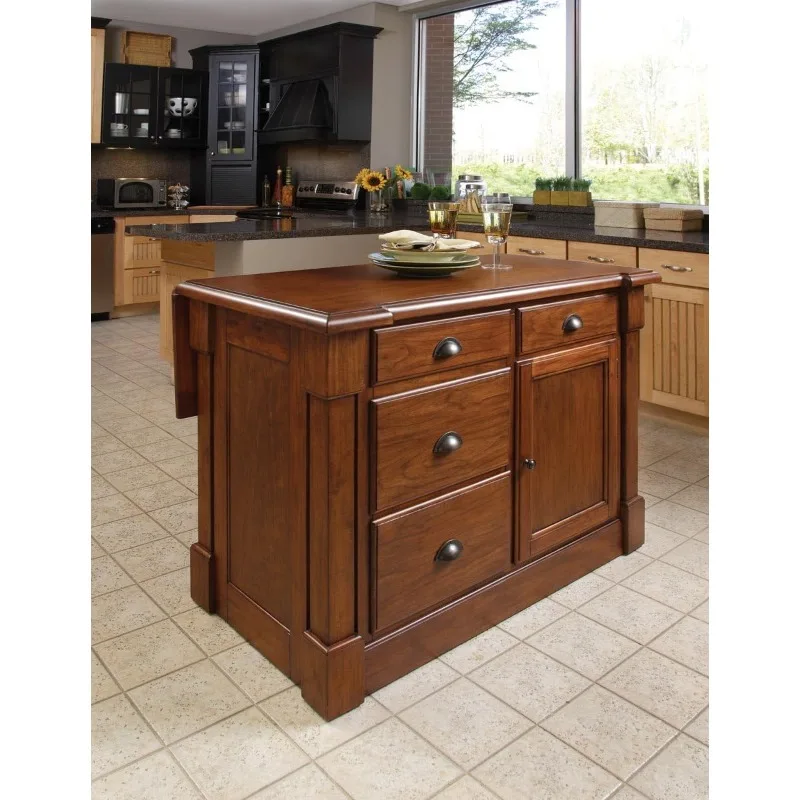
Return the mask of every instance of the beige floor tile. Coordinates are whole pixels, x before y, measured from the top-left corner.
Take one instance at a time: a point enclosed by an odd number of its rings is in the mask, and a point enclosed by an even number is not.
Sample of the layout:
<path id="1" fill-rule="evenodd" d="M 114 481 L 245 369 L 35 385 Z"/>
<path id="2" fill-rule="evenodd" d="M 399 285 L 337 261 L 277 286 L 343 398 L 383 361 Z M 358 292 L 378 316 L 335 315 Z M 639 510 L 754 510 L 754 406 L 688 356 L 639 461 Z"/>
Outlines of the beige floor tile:
<path id="1" fill-rule="evenodd" d="M 677 728 L 681 728 L 708 705 L 708 679 L 682 665 L 644 648 L 600 680 L 600 684 Z"/>
<path id="2" fill-rule="evenodd" d="M 243 638 L 219 616 L 207 613 L 204 609 L 198 607 L 189 611 L 174 616 L 175 622 L 209 655 L 213 655 L 245 642 Z"/>
<path id="3" fill-rule="evenodd" d="M 194 494 L 198 493 L 198 473 L 192 473 L 192 474 L 178 478 L 177 477 L 178 482 L 190 489 Z"/>
<path id="4" fill-rule="evenodd" d="M 592 680 L 596 680 L 640 648 L 637 643 L 579 614 L 572 612 L 526 640 L 527 643 Z"/>
<path id="5" fill-rule="evenodd" d="M 97 473 L 92 472 L 91 477 L 91 498 L 92 500 L 110 496 L 114 494 L 118 493 L 118 489 L 111 485 L 107 480 Z"/>
<path id="6" fill-rule="evenodd" d="M 314 764 L 309 764 L 250 797 L 249 800 L 301 800 L 305 798 L 309 800 L 348 800 L 348 796 L 318 767 Z"/>
<path id="7" fill-rule="evenodd" d="M 684 428 L 678 425 L 669 424 L 657 431 L 648 433 L 642 436 L 641 440 L 647 443 L 654 443 L 659 442 L 669 446 L 673 446 L 681 450 L 692 447 L 702 447 L 707 446 L 708 438 L 707 433 L 702 433 Z"/>
<path id="8" fill-rule="evenodd" d="M 652 523 L 685 536 L 691 536 L 708 526 L 708 515 L 678 504 L 670 500 L 664 500 L 647 510 L 646 518 L 648 522 Z"/>
<path id="9" fill-rule="evenodd" d="M 198 456 L 196 451 L 192 451 L 191 453 L 168 459 L 159 463 L 159 468 L 176 479 L 198 473 Z"/>
<path id="10" fill-rule="evenodd" d="M 490 629 L 440 656 L 440 660 L 462 674 L 466 674 L 503 652 L 518 644 L 518 639 L 496 627 Z"/>
<path id="11" fill-rule="evenodd" d="M 159 462 L 181 456 L 190 454 L 194 452 L 191 447 L 177 439 L 171 438 L 167 440 L 161 441 L 135 448 L 137 452 L 147 459 L 152 462 Z"/>
<path id="12" fill-rule="evenodd" d="M 706 477 L 701 479 L 702 480 L 697 481 L 697 485 L 701 487 L 708 488 L 709 488 L 709 478 L 707 475 Z"/>
<path id="13" fill-rule="evenodd" d="M 189 552 L 171 536 L 162 539 L 115 553 L 114 558 L 136 581 L 142 581 L 189 566 Z"/>
<path id="14" fill-rule="evenodd" d="M 124 441 L 121 437 L 127 433 L 151 427 L 151 422 L 138 415 L 131 413 L 109 419 L 102 419 L 102 425 L 107 431 Z"/>
<path id="15" fill-rule="evenodd" d="M 461 678 L 399 714 L 399 718 L 465 770 L 471 769 L 533 726 L 532 722 L 467 679 Z"/>
<path id="16" fill-rule="evenodd" d="M 708 797 L 708 748 L 685 735 L 680 735 L 660 753 L 638 774 L 631 780 L 631 784 L 642 791 L 653 800 L 702 800 Z"/>
<path id="17" fill-rule="evenodd" d="M 198 528 L 197 505 L 197 496 L 191 495 L 193 499 L 151 512 L 151 516 L 164 528 L 171 533 L 176 534 Z"/>
<path id="18" fill-rule="evenodd" d="M 173 438 L 170 434 L 159 427 L 154 425 L 151 420 L 147 420 L 147 427 L 127 432 L 117 434 L 120 439 L 126 443 L 129 447 L 139 448 L 159 442 L 168 441 Z"/>
<path id="19" fill-rule="evenodd" d="M 147 460 L 133 450 L 126 447 L 125 449 L 117 450 L 105 453 L 92 457 L 92 469 L 102 475 L 133 467 L 147 465 Z"/>
<path id="20" fill-rule="evenodd" d="M 459 768 L 398 720 L 391 718 L 322 757 L 317 762 L 340 786 L 356 800 L 424 800 L 461 775 Z"/>
<path id="21" fill-rule="evenodd" d="M 198 448 L 198 436 L 196 433 L 187 436 L 183 436 L 179 437 L 180 440 L 195 450 L 199 449 Z"/>
<path id="22" fill-rule="evenodd" d="M 622 555 L 602 566 L 594 571 L 595 574 L 617 583 L 651 563 L 652 559 L 638 550 L 628 555 Z"/>
<path id="23" fill-rule="evenodd" d="M 663 556 L 661 560 L 707 580 L 709 571 L 708 556 L 708 544 L 695 539 L 691 539 L 683 543 Z"/>
<path id="24" fill-rule="evenodd" d="M 595 574 L 591 573 L 566 586 L 551 595 L 550 599 L 574 610 L 614 585 L 612 581 Z"/>
<path id="25" fill-rule="evenodd" d="M 690 613 L 690 616 L 704 621 L 709 623 L 709 601 L 707 600 L 700 605 Z"/>
<path id="26" fill-rule="evenodd" d="M 542 723 L 541 726 L 623 780 L 627 779 L 646 762 L 677 733 L 676 729 L 599 686 L 594 685 Z"/>
<path id="27" fill-rule="evenodd" d="M 142 544 L 166 537 L 170 534 L 162 528 L 148 515 L 140 513 L 134 516 L 104 524 L 92 528 L 92 537 L 106 550 L 112 553 Z"/>
<path id="28" fill-rule="evenodd" d="M 165 615 L 138 586 L 130 586 L 92 599 L 92 613 L 91 626 L 93 643 L 103 641 L 163 619 Z"/>
<path id="29" fill-rule="evenodd" d="M 546 598 L 498 624 L 498 627 L 520 639 L 524 639 L 568 613 L 568 609 L 564 606 Z"/>
<path id="30" fill-rule="evenodd" d="M 709 506 L 709 494 L 708 489 L 695 484 L 687 487 L 671 497 L 672 502 L 677 503 L 707 514 Z"/>
<path id="31" fill-rule="evenodd" d="M 692 483 L 700 480 L 708 475 L 708 459 L 695 455 L 680 452 L 658 460 L 650 461 L 644 465 L 640 460 L 640 466 L 647 466 L 649 470 Z"/>
<path id="32" fill-rule="evenodd" d="M 623 786 L 620 790 L 611 796 L 610 800 L 648 800 L 644 795 L 629 786 Z"/>
<path id="33" fill-rule="evenodd" d="M 203 800 L 202 795 L 166 751 L 160 751 L 94 782 L 92 786 L 92 800 Z"/>
<path id="34" fill-rule="evenodd" d="M 292 681 L 252 646 L 247 642 L 215 655 L 213 659 L 217 664 L 253 702 L 260 702 L 292 686 Z"/>
<path id="35" fill-rule="evenodd" d="M 515 709 L 537 723 L 589 686 L 589 681 L 581 675 L 526 644 L 520 644 L 469 675 L 473 681 Z"/>
<path id="36" fill-rule="evenodd" d="M 174 404 L 153 396 L 150 391 L 146 389 L 141 389 L 138 398 L 131 397 L 133 393 L 126 395 L 122 401 L 129 409 L 135 413 L 145 416 L 149 413 L 158 413 L 169 412 L 174 416 Z M 148 370 L 145 375 L 151 371 Z"/>
<path id="37" fill-rule="evenodd" d="M 707 545 L 709 542 L 709 530 L 708 528 L 696 534 L 693 538 L 706 543 Z"/>
<path id="38" fill-rule="evenodd" d="M 203 652 L 169 620 L 164 620 L 96 645 L 95 650 L 122 688 L 127 690 L 205 658 Z"/>
<path id="39" fill-rule="evenodd" d="M 106 699 L 120 693 L 120 689 L 115 682 L 110 674 L 101 663 L 96 654 L 92 651 L 91 656 L 91 668 L 92 704 Z"/>
<path id="40" fill-rule="evenodd" d="M 689 612 L 708 596 L 708 581 L 665 563 L 660 560 L 654 562 L 640 572 L 623 581 L 621 585 L 685 613 Z"/>
<path id="41" fill-rule="evenodd" d="M 387 710 L 371 697 L 367 697 L 361 705 L 327 723 L 302 699 L 300 687 L 292 687 L 260 703 L 259 707 L 305 752 L 314 759 L 350 740 L 386 719 L 390 715 Z"/>
<path id="42" fill-rule="evenodd" d="M 92 537 L 91 542 L 91 556 L 92 560 L 105 556 L 107 553 Z"/>
<path id="43" fill-rule="evenodd" d="M 158 410 L 143 411 L 139 413 L 154 424 L 159 425 L 174 423 L 177 419 L 174 407 L 170 404 L 165 404 L 166 407 Z"/>
<path id="44" fill-rule="evenodd" d="M 198 731 L 235 713 L 250 705 L 249 701 L 211 661 L 207 659 L 183 668 L 131 690 L 128 695 L 165 743 L 169 744 Z"/>
<path id="45" fill-rule="evenodd" d="M 105 479 L 113 486 L 115 491 L 123 492 L 170 480 L 169 476 L 153 464 L 145 464 L 115 472 L 107 473 Z"/>
<path id="46" fill-rule="evenodd" d="M 640 469 L 638 475 L 638 486 L 640 491 L 662 499 L 668 498 L 672 495 L 689 485 L 686 481 L 681 480 L 645 469 Z"/>
<path id="47" fill-rule="evenodd" d="M 116 494 L 105 497 L 96 499 L 92 501 L 91 510 L 91 522 L 92 526 L 98 525 L 130 517 L 141 513 L 140 509 L 129 499 L 121 494 Z"/>
<path id="48" fill-rule="evenodd" d="M 92 560 L 91 593 L 93 597 L 132 585 L 134 582 L 128 574 L 109 556 L 104 556 Z"/>
<path id="49" fill-rule="evenodd" d="M 94 422 L 92 422 L 91 427 L 91 434 L 92 440 L 102 437 L 107 437 L 111 435 L 101 426 Z"/>
<path id="50" fill-rule="evenodd" d="M 196 606 L 190 595 L 190 568 L 186 567 L 139 583 L 141 587 L 168 615 L 174 615 L 191 609 Z"/>
<path id="51" fill-rule="evenodd" d="M 161 744 L 124 695 L 119 695 L 92 705 L 92 777 L 96 778 L 159 749 Z"/>
<path id="52" fill-rule="evenodd" d="M 660 442 L 650 443 L 640 438 L 638 454 L 639 467 L 644 468 L 649 468 L 654 464 L 674 455 L 679 450 L 673 445 L 666 445 Z"/>
<path id="53" fill-rule="evenodd" d="M 178 504 L 190 500 L 196 499 L 190 490 L 173 479 L 166 479 L 168 481 L 128 491 L 124 494 L 144 511 L 149 512 Z"/>
<path id="54" fill-rule="evenodd" d="M 497 796 L 484 787 L 469 775 L 465 775 L 457 781 L 449 786 L 441 792 L 437 793 L 432 800 L 496 800 Z"/>
<path id="55" fill-rule="evenodd" d="M 656 504 L 661 502 L 661 498 L 648 494 L 642 491 L 641 490 L 640 495 L 644 501 L 645 507 L 646 509 L 651 507 Z"/>
<path id="56" fill-rule="evenodd" d="M 198 532 L 195 528 L 181 533 L 174 534 L 174 538 L 179 541 L 188 548 L 191 548 L 191 545 L 198 541 Z"/>
<path id="57" fill-rule="evenodd" d="M 649 648 L 669 657 L 703 674 L 708 676 L 708 624 L 699 620 L 687 616 L 649 644 Z"/>
<path id="58" fill-rule="evenodd" d="M 616 586 L 591 601 L 580 608 L 580 613 L 634 641 L 644 645 L 679 619 L 681 614 L 673 609 L 620 585 Z"/>
<path id="59" fill-rule="evenodd" d="M 121 450 L 127 449 L 127 446 L 117 438 L 109 434 L 101 433 L 92 439 L 91 450 L 91 455 L 94 457 Z"/>
<path id="60" fill-rule="evenodd" d="M 263 787 L 280 779 L 302 766 L 309 759 L 298 747 L 256 708 L 252 707 L 188 738 L 172 747 L 173 754 L 210 800 L 241 800 Z"/>
<path id="61" fill-rule="evenodd" d="M 521 800 L 527 798 L 541 800 L 605 800 L 619 784 L 619 780 L 541 728 L 535 728 L 473 771 L 475 777 L 505 800 Z"/>
<path id="62" fill-rule="evenodd" d="M 392 712 L 396 714 L 452 682 L 459 677 L 459 673 L 437 658 L 373 693 L 373 697 Z"/>
<path id="63" fill-rule="evenodd" d="M 118 396 L 119 401 L 133 412 L 145 417 L 143 411 L 148 409 L 155 399 L 147 389 L 139 387 L 134 379 L 135 371 L 126 374 L 126 378 L 132 381 L 138 387 L 134 390 L 132 390 Z"/>
<path id="64" fill-rule="evenodd" d="M 709 742 L 709 709 L 706 709 L 694 720 L 684 728 L 684 732 L 708 746 Z"/>
<path id="65" fill-rule="evenodd" d="M 682 535 L 665 529 L 651 523 L 645 523 L 645 541 L 641 548 L 637 551 L 652 558 L 658 558 L 687 539 Z"/>
<path id="66" fill-rule="evenodd" d="M 197 434 L 197 419 L 192 417 L 169 423 L 162 424 L 161 427 L 172 435 L 178 438 L 190 436 Z"/>

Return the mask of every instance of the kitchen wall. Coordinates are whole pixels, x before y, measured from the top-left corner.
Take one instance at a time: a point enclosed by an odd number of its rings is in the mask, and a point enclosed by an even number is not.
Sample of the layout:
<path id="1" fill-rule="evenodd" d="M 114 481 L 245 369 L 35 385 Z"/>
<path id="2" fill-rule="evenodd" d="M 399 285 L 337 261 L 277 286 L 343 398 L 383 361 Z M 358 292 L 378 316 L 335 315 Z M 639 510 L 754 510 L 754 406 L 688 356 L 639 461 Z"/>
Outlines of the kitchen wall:
<path id="1" fill-rule="evenodd" d="M 180 182 L 189 186 L 189 152 L 168 151 L 103 148 L 92 148 L 91 163 L 91 194 L 93 199 L 96 193 L 96 182 L 98 178 L 138 177 L 167 179 L 171 183 Z"/>
<path id="2" fill-rule="evenodd" d="M 284 167 L 288 164 L 292 169 L 293 181 L 305 179 L 352 179 L 360 169 L 369 163 L 369 144 L 324 145 L 311 143 L 294 143 L 281 146 L 278 155 L 278 162 Z"/>

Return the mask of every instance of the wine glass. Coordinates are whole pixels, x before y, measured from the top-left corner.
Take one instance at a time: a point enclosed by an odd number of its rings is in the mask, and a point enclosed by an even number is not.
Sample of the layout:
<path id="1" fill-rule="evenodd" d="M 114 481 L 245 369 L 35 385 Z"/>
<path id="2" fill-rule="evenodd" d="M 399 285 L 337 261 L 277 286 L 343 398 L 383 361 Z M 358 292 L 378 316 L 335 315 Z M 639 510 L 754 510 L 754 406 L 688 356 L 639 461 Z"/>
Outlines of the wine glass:
<path id="1" fill-rule="evenodd" d="M 428 202 L 430 226 L 434 239 L 442 238 L 445 239 L 455 238 L 456 232 L 459 203 L 455 202 Z"/>
<path id="2" fill-rule="evenodd" d="M 512 269 L 511 265 L 499 263 L 500 246 L 506 241 L 509 231 L 513 205 L 509 203 L 490 203 L 484 202 L 481 207 L 483 215 L 484 230 L 488 243 L 493 245 L 493 260 L 491 265 L 483 264 L 483 269 L 493 269 L 497 270 Z"/>

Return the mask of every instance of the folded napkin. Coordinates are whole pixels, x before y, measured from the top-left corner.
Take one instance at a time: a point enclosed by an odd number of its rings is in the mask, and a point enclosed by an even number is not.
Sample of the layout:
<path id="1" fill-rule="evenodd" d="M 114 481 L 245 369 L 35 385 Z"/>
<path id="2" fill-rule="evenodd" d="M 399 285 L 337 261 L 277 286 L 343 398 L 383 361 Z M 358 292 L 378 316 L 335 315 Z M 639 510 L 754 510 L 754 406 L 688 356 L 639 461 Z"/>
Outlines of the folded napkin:
<path id="1" fill-rule="evenodd" d="M 419 232 L 408 230 L 400 230 L 378 235 L 380 240 L 389 248 L 401 250 L 412 249 L 418 249 L 444 251 L 449 250 L 464 251 L 481 245 L 477 242 L 470 240 L 436 238 Z"/>

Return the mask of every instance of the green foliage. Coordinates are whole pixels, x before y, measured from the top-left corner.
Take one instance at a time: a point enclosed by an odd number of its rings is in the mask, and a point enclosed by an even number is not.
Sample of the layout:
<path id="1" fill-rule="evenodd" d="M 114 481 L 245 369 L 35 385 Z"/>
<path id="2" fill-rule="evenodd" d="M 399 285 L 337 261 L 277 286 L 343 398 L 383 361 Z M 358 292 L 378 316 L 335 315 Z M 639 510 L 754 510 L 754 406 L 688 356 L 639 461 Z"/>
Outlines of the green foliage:
<path id="1" fill-rule="evenodd" d="M 573 179 L 572 184 L 572 190 L 582 192 L 588 192 L 593 181 L 589 179 Z"/>
<path id="2" fill-rule="evenodd" d="M 410 197 L 416 200 L 427 201 L 431 193 L 431 188 L 428 184 L 421 183 L 415 183 L 411 188 L 410 193 Z"/>
<path id="3" fill-rule="evenodd" d="M 568 176 L 557 176 L 553 181 L 553 190 L 558 191 L 568 191 L 573 188 L 573 179 Z"/>
<path id="4" fill-rule="evenodd" d="M 511 70 L 504 61 L 516 51 L 536 49 L 534 45 L 527 41 L 524 35 L 536 29 L 536 18 L 544 15 L 557 4 L 546 0 L 513 0 L 457 13 L 454 31 L 453 95 L 454 107 L 461 108 L 483 102 L 496 102 L 502 99 L 512 99 L 531 103 L 537 92 L 503 91 L 498 88 L 497 74 Z"/>
<path id="5" fill-rule="evenodd" d="M 553 186 L 553 180 L 546 178 L 535 178 L 534 184 L 535 190 L 547 191 L 552 190 Z"/>
<path id="6" fill-rule="evenodd" d="M 448 201 L 451 197 L 451 193 L 449 187 L 443 186 L 434 186 L 430 191 L 429 199 L 432 201 Z"/>

